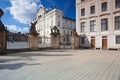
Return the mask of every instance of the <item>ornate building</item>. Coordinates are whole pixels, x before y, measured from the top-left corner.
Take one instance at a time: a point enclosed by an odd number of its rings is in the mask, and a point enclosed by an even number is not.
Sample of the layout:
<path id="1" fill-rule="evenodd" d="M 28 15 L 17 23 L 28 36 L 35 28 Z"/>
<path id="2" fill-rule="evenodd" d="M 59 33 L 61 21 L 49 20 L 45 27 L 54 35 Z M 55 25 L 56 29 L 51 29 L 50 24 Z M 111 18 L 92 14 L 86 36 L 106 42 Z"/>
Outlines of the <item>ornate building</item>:
<path id="1" fill-rule="evenodd" d="M 70 37 L 75 26 L 75 21 L 76 20 L 65 17 L 63 17 L 63 12 L 60 10 L 55 8 L 53 9 L 47 9 L 43 7 L 40 7 L 39 11 L 38 11 L 36 19 L 37 21 L 36 25 L 36 29 L 39 34 L 39 35 L 42 39 L 42 43 L 41 43 L 40 47 L 50 47 L 50 41 L 51 43 L 50 36 L 51 30 L 54 26 L 58 26 L 57 27 L 60 31 L 60 42 L 64 44 L 69 43 L 70 43 L 71 39 Z"/>
<path id="2" fill-rule="evenodd" d="M 76 0 L 76 27 L 77 25 L 76 29 L 79 35 L 81 35 L 81 47 L 85 47 L 100 48 L 110 49 L 111 48 L 118 48 L 116 49 L 120 48 L 120 0 Z"/>

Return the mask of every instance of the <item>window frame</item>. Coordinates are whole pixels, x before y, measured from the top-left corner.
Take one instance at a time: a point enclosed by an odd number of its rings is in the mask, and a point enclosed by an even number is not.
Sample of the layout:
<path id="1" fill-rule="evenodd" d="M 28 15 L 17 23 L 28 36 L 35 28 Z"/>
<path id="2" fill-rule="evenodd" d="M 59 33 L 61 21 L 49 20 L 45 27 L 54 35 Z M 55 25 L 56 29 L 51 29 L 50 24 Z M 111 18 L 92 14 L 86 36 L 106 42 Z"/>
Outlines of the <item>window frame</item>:
<path id="1" fill-rule="evenodd" d="M 84 2 L 86 0 L 81 0 L 81 2 Z"/>
<path id="2" fill-rule="evenodd" d="M 90 32 L 96 32 L 96 20 L 91 20 L 90 23 Z"/>
<path id="3" fill-rule="evenodd" d="M 108 31 L 108 18 L 104 18 L 102 19 L 101 20 L 101 31 Z"/>
<path id="4" fill-rule="evenodd" d="M 120 30 L 120 16 L 115 16 L 115 30 Z"/>
<path id="5" fill-rule="evenodd" d="M 85 8 L 82 8 L 81 11 L 81 16 L 85 16 Z"/>
<path id="6" fill-rule="evenodd" d="M 95 5 L 91 6 L 90 7 L 90 14 L 95 14 Z"/>
<path id="7" fill-rule="evenodd" d="M 103 12 L 107 11 L 108 5 L 108 3 L 107 2 L 103 2 L 102 4 L 101 2 L 101 11 Z"/>
<path id="8" fill-rule="evenodd" d="M 120 8 L 120 0 L 115 0 L 115 6 L 116 10 L 118 8 Z"/>
<path id="9" fill-rule="evenodd" d="M 81 24 L 81 33 L 84 33 L 85 31 L 86 26 L 85 25 L 86 22 L 81 22 L 80 26 Z"/>
<path id="10" fill-rule="evenodd" d="M 120 35 L 116 35 L 116 44 L 120 44 Z"/>

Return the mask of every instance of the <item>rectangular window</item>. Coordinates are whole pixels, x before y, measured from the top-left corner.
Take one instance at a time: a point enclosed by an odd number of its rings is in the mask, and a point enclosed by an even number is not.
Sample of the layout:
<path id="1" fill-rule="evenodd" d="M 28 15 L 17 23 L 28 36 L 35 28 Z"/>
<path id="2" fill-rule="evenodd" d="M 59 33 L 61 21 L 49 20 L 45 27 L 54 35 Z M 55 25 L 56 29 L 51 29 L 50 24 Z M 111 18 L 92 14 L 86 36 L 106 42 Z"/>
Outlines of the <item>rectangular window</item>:
<path id="1" fill-rule="evenodd" d="M 96 30 L 96 20 L 92 20 L 91 22 L 90 20 L 90 32 L 95 32 Z"/>
<path id="2" fill-rule="evenodd" d="M 95 14 L 95 6 L 91 6 L 90 8 L 90 12 L 91 14 Z"/>
<path id="3" fill-rule="evenodd" d="M 85 37 L 81 37 L 81 44 L 85 44 Z"/>
<path id="4" fill-rule="evenodd" d="M 115 8 L 120 8 L 120 0 L 115 0 Z"/>
<path id="5" fill-rule="evenodd" d="M 81 0 L 81 2 L 84 2 L 86 0 Z"/>
<path id="6" fill-rule="evenodd" d="M 120 44 L 120 35 L 118 36 L 116 36 L 116 44 Z"/>
<path id="7" fill-rule="evenodd" d="M 64 43 L 65 41 L 65 36 L 63 39 Z"/>
<path id="8" fill-rule="evenodd" d="M 101 20 L 101 31 L 107 31 L 108 29 L 108 19 L 106 18 L 102 19 Z"/>
<path id="9" fill-rule="evenodd" d="M 115 19 L 115 30 L 119 30 L 120 28 L 120 16 L 116 16 Z"/>
<path id="10" fill-rule="evenodd" d="M 64 36 L 66 34 L 64 29 Z"/>
<path id="11" fill-rule="evenodd" d="M 60 22 L 58 20 L 58 28 L 60 26 Z"/>
<path id="12" fill-rule="evenodd" d="M 101 11 L 103 11 L 101 12 L 107 11 L 107 2 L 103 2 L 105 3 L 102 3 Z"/>
<path id="13" fill-rule="evenodd" d="M 81 22 L 81 32 L 85 32 L 85 22 Z"/>
<path id="14" fill-rule="evenodd" d="M 81 10 L 81 16 L 85 16 L 85 8 L 84 8 L 82 9 Z"/>

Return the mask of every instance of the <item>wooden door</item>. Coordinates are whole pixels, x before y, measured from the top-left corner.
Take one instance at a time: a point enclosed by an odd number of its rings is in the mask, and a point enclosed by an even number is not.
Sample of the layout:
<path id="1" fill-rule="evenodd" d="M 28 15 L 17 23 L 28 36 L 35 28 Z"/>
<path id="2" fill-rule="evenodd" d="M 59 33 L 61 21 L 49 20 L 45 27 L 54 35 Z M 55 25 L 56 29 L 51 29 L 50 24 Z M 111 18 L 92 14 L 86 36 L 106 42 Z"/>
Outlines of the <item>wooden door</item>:
<path id="1" fill-rule="evenodd" d="M 91 47 L 94 48 L 95 48 L 95 38 L 91 38 Z"/>
<path id="2" fill-rule="evenodd" d="M 106 37 L 102 39 L 102 48 L 107 49 L 107 37 Z"/>

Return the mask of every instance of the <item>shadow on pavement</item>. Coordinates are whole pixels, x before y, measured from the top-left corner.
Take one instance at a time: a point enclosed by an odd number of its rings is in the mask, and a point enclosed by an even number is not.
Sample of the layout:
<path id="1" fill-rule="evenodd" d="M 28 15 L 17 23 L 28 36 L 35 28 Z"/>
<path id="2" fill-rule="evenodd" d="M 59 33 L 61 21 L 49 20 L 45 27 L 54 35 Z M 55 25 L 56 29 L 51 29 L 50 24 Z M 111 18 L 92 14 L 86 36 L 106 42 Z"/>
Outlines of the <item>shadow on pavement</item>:
<path id="1" fill-rule="evenodd" d="M 41 63 L 30 64 L 24 63 L 16 63 L 12 64 L 0 64 L 0 69 L 4 70 L 3 69 L 13 70 L 18 69 L 25 66 L 34 65 L 41 65 Z"/>
<path id="2" fill-rule="evenodd" d="M 48 57 L 53 56 L 59 56 L 57 57 L 62 56 L 72 56 L 74 54 L 64 54 L 60 53 L 62 54 L 58 53 L 60 54 L 56 53 L 55 54 L 51 53 L 47 54 L 49 53 L 36 53 L 32 52 L 34 53 L 29 52 L 31 53 L 28 52 L 26 53 L 20 53 L 7 55 L 5 56 L 15 56 L 24 57 L 28 57 L 32 56 L 30 57 L 35 56 L 43 56 L 47 57 L 48 55 Z"/>
<path id="3" fill-rule="evenodd" d="M 35 60 L 37 59 L 33 59 L 29 56 L 27 57 L 18 58 L 12 59 L 0 59 L 0 63 L 2 63 L 14 61 L 27 60 Z"/>
<path id="4" fill-rule="evenodd" d="M 66 52 L 66 50 L 47 50 L 44 52 Z"/>

